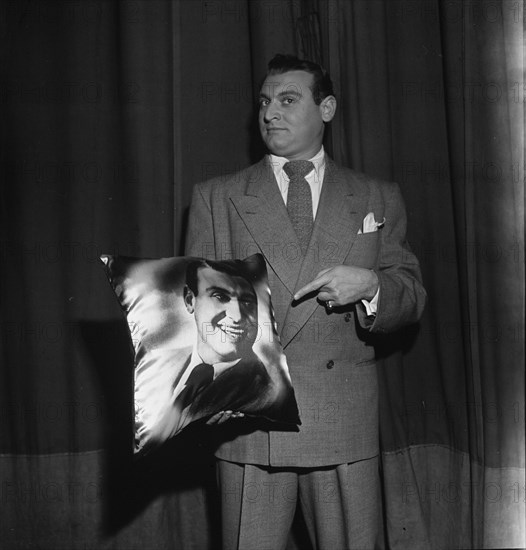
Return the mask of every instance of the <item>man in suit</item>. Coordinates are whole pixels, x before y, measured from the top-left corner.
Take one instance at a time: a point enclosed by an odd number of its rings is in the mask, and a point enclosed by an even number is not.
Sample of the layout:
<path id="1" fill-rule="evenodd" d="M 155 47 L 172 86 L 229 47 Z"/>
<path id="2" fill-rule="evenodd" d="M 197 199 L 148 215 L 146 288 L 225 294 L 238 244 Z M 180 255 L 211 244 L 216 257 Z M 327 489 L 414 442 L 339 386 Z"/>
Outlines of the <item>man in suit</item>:
<path id="1" fill-rule="evenodd" d="M 324 549 L 374 548 L 381 537 L 381 514 L 378 466 L 378 392 L 374 345 L 383 333 L 391 332 L 419 319 L 426 301 L 419 266 L 406 241 L 406 215 L 398 185 L 380 181 L 337 165 L 325 154 L 322 144 L 325 126 L 336 114 L 336 101 L 328 74 L 319 65 L 281 54 L 272 59 L 259 96 L 259 128 L 269 153 L 262 161 L 231 177 L 212 180 L 194 187 L 186 248 L 189 254 L 222 259 L 258 249 L 266 258 L 274 308 L 303 423 L 298 432 L 258 429 L 242 434 L 243 418 L 226 423 L 234 434 L 237 425 L 240 433 L 219 446 L 216 453 L 222 502 L 223 548 L 284 549 L 298 501 L 301 507 L 313 546 Z"/>

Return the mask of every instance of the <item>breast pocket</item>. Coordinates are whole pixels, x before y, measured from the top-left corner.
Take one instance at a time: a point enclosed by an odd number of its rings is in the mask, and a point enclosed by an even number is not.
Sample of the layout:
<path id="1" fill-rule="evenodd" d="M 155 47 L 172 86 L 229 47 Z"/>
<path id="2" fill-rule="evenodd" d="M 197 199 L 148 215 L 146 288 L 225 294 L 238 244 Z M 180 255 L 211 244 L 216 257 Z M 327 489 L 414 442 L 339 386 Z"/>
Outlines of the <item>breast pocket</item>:
<path id="1" fill-rule="evenodd" d="M 374 268 L 377 264 L 380 242 L 380 231 L 358 234 L 347 258 L 346 263 L 359 267 L 370 269 Z"/>

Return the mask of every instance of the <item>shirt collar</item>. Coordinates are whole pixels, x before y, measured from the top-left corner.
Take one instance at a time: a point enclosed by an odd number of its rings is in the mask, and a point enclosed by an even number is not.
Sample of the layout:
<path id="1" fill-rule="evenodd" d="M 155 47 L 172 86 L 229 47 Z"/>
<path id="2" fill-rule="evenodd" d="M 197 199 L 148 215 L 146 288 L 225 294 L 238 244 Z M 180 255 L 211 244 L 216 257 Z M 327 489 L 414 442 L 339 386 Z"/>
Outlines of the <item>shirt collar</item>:
<path id="1" fill-rule="evenodd" d="M 212 366 L 214 367 L 214 378 L 223 371 L 228 369 L 237 364 L 241 359 L 241 358 L 231 361 L 214 363 Z M 189 365 L 190 371 L 196 366 L 201 363 L 205 363 L 199 355 L 197 351 L 196 347 L 194 347 L 191 357 Z"/>
<path id="2" fill-rule="evenodd" d="M 283 171 L 283 166 L 288 162 L 287 158 L 269 154 L 269 161 L 272 167 L 275 176 L 277 181 L 280 181 L 281 176 L 286 175 Z M 325 156 L 323 144 L 318 153 L 313 157 L 308 160 L 314 164 L 314 170 L 316 171 L 316 175 L 318 176 L 318 172 L 325 163 Z"/>

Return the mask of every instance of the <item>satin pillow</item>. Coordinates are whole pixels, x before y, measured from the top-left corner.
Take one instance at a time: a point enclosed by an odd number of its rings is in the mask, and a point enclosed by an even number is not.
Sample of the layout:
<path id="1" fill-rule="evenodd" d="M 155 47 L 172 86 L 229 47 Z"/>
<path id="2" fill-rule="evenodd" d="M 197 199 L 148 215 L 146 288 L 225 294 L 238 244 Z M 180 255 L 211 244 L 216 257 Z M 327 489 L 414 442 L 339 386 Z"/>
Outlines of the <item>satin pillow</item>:
<path id="1" fill-rule="evenodd" d="M 285 356 L 280 343 L 272 307 L 265 262 L 260 253 L 243 260 L 212 261 L 190 257 L 147 259 L 105 255 L 101 257 L 109 281 L 126 316 L 135 356 L 134 387 L 135 421 L 135 453 L 149 451 L 180 432 L 192 422 L 205 419 L 223 411 L 241 412 L 246 416 L 258 416 L 285 424 L 300 424 L 297 406 Z M 242 423 L 243 419 L 229 420 Z"/>

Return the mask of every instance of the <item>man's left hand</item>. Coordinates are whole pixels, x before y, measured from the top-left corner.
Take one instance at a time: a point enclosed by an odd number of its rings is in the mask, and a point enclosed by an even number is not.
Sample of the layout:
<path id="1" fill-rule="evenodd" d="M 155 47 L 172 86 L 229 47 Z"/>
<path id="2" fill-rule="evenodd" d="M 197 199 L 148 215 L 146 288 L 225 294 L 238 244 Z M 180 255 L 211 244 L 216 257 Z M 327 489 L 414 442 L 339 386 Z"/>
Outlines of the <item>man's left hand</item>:
<path id="1" fill-rule="evenodd" d="M 378 289 L 378 277 L 373 270 L 350 266 L 341 265 L 325 269 L 319 272 L 316 278 L 296 292 L 294 296 L 294 300 L 298 300 L 309 293 L 316 292 L 316 296 L 319 301 L 326 302 L 330 300 L 334 306 L 339 307 L 354 303 L 360 300 L 372 300 Z"/>

